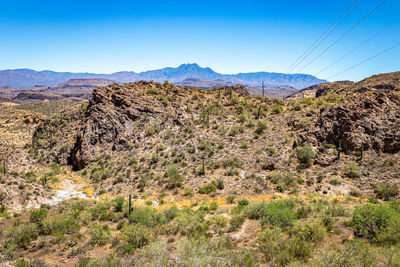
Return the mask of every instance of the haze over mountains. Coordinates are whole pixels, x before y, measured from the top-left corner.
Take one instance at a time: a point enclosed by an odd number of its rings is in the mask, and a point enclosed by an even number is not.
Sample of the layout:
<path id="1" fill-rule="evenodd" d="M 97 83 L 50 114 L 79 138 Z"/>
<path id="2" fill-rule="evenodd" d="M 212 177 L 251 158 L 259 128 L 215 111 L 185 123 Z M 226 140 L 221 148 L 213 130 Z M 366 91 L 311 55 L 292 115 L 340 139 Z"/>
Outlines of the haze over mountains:
<path id="1" fill-rule="evenodd" d="M 50 86 L 63 83 L 71 79 L 93 78 L 100 79 L 107 79 L 122 83 L 140 80 L 150 80 L 162 82 L 165 80 L 176 83 L 184 81 L 185 79 L 194 78 L 210 81 L 214 84 L 216 79 L 218 83 L 240 83 L 249 86 L 259 86 L 263 80 L 267 87 L 274 89 L 274 87 L 285 86 L 292 87 L 298 89 L 325 82 L 327 82 L 314 76 L 305 74 L 288 74 L 264 72 L 241 73 L 235 74 L 220 74 L 207 67 L 203 68 L 195 63 L 193 64 L 183 64 L 178 67 L 170 67 L 137 73 L 130 71 L 123 71 L 110 74 L 80 73 L 46 71 L 37 71 L 29 69 L 24 69 L 6 70 L 0 71 L 0 87 L 4 86 L 8 86 L 16 88 L 31 87 L 42 85 Z"/>

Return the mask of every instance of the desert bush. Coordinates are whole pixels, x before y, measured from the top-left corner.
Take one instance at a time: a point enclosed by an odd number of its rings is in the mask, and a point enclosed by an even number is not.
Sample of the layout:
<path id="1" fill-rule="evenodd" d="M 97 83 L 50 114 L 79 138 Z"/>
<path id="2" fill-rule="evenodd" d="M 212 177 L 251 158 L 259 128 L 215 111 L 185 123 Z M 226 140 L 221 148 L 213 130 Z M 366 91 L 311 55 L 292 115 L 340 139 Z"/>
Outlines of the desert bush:
<path id="1" fill-rule="evenodd" d="M 267 179 L 271 181 L 273 183 L 277 185 L 277 189 L 282 192 L 289 188 L 290 188 L 296 185 L 297 183 L 296 179 L 294 178 L 293 174 L 292 174 L 288 172 L 284 172 L 276 170 L 275 171 L 271 171 L 267 176 Z"/>
<path id="2" fill-rule="evenodd" d="M 45 261 L 38 259 L 30 260 L 32 259 L 19 258 L 21 259 L 17 259 L 14 264 L 15 267 L 44 267 L 48 266 L 43 262 Z"/>
<path id="3" fill-rule="evenodd" d="M 97 223 L 93 223 L 88 229 L 88 231 L 87 231 L 90 236 L 90 243 L 93 245 L 105 245 L 109 240 L 111 236 L 111 233 L 109 227 L 106 225 L 102 225 Z"/>
<path id="4" fill-rule="evenodd" d="M 152 242 L 144 247 L 140 250 L 137 256 L 137 261 L 134 266 L 143 267 L 167 267 L 171 266 L 169 263 L 170 257 L 170 253 L 166 242 L 162 240 L 157 240 Z"/>
<path id="5" fill-rule="evenodd" d="M 35 210 L 30 213 L 30 222 L 35 223 L 41 222 L 45 219 L 47 218 L 47 211 L 44 209 L 38 209 L 40 210 Z"/>
<path id="6" fill-rule="evenodd" d="M 317 243 L 323 241 L 323 239 L 326 233 L 324 226 L 321 221 L 314 219 L 314 220 L 303 222 L 302 224 L 298 224 L 294 226 L 292 230 L 290 232 L 291 237 L 294 237 L 301 240 L 306 241 Z"/>
<path id="7" fill-rule="evenodd" d="M 195 239 L 184 239 L 183 242 L 178 245 L 178 254 L 177 258 L 178 266 L 230 266 L 234 267 L 251 266 L 255 266 L 257 259 L 255 254 L 248 250 L 240 250 L 236 251 L 232 249 L 232 242 L 225 237 L 221 237 L 220 239 L 211 241 L 205 238 Z"/>
<path id="8" fill-rule="evenodd" d="M 180 211 L 178 215 L 175 219 L 175 227 L 178 232 L 189 237 L 200 237 L 205 235 L 208 229 L 209 225 L 204 219 L 204 215 L 200 212 L 197 212 L 187 208 Z"/>
<path id="9" fill-rule="evenodd" d="M 348 163 L 350 164 L 346 164 L 344 170 L 344 174 L 350 178 L 356 178 L 360 176 L 359 171 L 358 165 L 355 163 Z"/>
<path id="10" fill-rule="evenodd" d="M 215 182 L 216 186 L 218 190 L 223 190 L 224 188 L 224 181 L 220 179 L 217 179 Z"/>
<path id="11" fill-rule="evenodd" d="M 167 177 L 167 182 L 170 188 L 180 187 L 182 185 L 183 179 L 177 166 L 175 165 L 169 165 L 167 168 L 166 172 L 165 170 L 165 177 Z"/>
<path id="12" fill-rule="evenodd" d="M 63 236 L 63 235 L 72 233 L 77 232 L 80 228 L 80 226 L 76 218 L 71 216 L 67 216 L 63 214 L 59 214 L 48 218 L 44 221 L 43 226 L 44 230 L 43 230 L 45 234 L 50 234 L 56 236 Z"/>
<path id="13" fill-rule="evenodd" d="M 35 240 L 38 236 L 38 228 L 36 224 L 32 223 L 24 223 L 16 226 L 12 226 L 6 229 L 4 232 L 5 241 L 3 245 L 6 248 L 14 248 L 12 247 L 26 248 L 30 245 L 31 241 Z"/>
<path id="14" fill-rule="evenodd" d="M 142 247 L 148 244 L 153 238 L 153 231 L 152 229 L 140 224 L 128 224 L 121 229 L 121 237 L 130 250 L 132 248 L 134 249 Z"/>
<path id="15" fill-rule="evenodd" d="M 106 256 L 106 257 L 98 259 L 81 258 L 79 262 L 76 266 L 79 267 L 122 267 L 124 266 L 119 258 L 114 254 L 110 254 Z"/>
<path id="16" fill-rule="evenodd" d="M 161 224 L 163 224 L 167 222 L 167 220 L 163 214 L 159 213 L 156 209 L 149 207 L 134 207 L 131 212 L 131 213 L 129 217 L 129 221 L 130 223 L 143 225 L 151 228 Z"/>
<path id="17" fill-rule="evenodd" d="M 292 238 L 294 237 L 287 238 L 282 234 L 280 230 L 276 228 L 272 229 L 267 228 L 262 232 L 259 235 L 256 241 L 257 246 L 264 256 L 267 262 L 272 262 L 280 266 L 287 266 L 291 263 L 295 261 L 307 261 L 311 256 L 314 249 L 314 245 L 309 242 L 299 238 Z"/>
<path id="18" fill-rule="evenodd" d="M 227 226 L 228 222 L 228 218 L 224 217 L 226 216 L 219 215 L 217 215 L 211 218 L 211 222 L 215 225 L 220 228 L 223 228 Z"/>
<path id="19" fill-rule="evenodd" d="M 194 195 L 194 191 L 193 188 L 189 187 L 184 187 L 183 191 L 183 195 L 186 197 L 192 197 Z"/>
<path id="20" fill-rule="evenodd" d="M 282 105 L 281 105 L 277 103 L 272 106 L 272 111 L 274 114 L 278 114 L 282 113 L 283 109 Z"/>
<path id="21" fill-rule="evenodd" d="M 211 202 L 209 206 L 210 210 L 214 211 L 218 210 L 218 206 L 217 202 Z"/>
<path id="22" fill-rule="evenodd" d="M 322 259 L 314 264 L 314 266 L 330 266 L 334 267 L 353 266 L 376 266 L 376 257 L 370 247 L 359 240 L 353 240 L 349 241 L 346 241 L 343 248 L 339 250 L 333 250 L 323 254 Z"/>
<path id="23" fill-rule="evenodd" d="M 256 128 L 255 133 L 259 135 L 264 134 L 262 133 L 266 130 L 267 126 L 265 122 L 258 121 L 260 122 L 257 123 L 257 127 Z"/>
<path id="24" fill-rule="evenodd" d="M 305 146 L 300 146 L 296 147 L 295 152 L 298 159 L 300 163 L 305 165 L 308 166 L 310 165 L 315 156 L 315 152 L 313 150 L 310 145 L 303 145 Z"/>
<path id="25" fill-rule="evenodd" d="M 230 195 L 232 196 L 228 196 L 227 195 L 226 200 L 228 204 L 233 204 L 235 199 L 235 196 Z"/>
<path id="26" fill-rule="evenodd" d="M 243 128 L 241 126 L 235 125 L 236 126 L 232 126 L 229 131 L 228 134 L 230 136 L 236 136 L 238 134 L 243 132 Z"/>
<path id="27" fill-rule="evenodd" d="M 325 210 L 325 214 L 332 217 L 346 217 L 349 215 L 344 207 L 337 204 L 330 204 L 332 205 L 328 205 Z"/>
<path id="28" fill-rule="evenodd" d="M 121 212 L 123 211 L 124 201 L 125 201 L 123 197 L 118 197 L 114 199 L 113 198 L 112 202 L 116 212 Z"/>
<path id="29" fill-rule="evenodd" d="M 296 211 L 296 214 L 299 219 L 306 218 L 312 213 L 312 208 L 309 206 L 303 206 L 299 207 Z"/>
<path id="30" fill-rule="evenodd" d="M 198 193 L 203 194 L 209 194 L 217 191 L 217 187 L 214 181 L 210 183 L 203 186 L 198 189 Z"/>
<path id="31" fill-rule="evenodd" d="M 395 184 L 392 185 L 388 183 L 380 183 L 382 184 L 378 184 L 375 189 L 375 192 L 378 198 L 380 198 L 386 201 L 395 198 L 399 195 L 399 189 L 397 185 Z"/>
<path id="32" fill-rule="evenodd" d="M 261 219 L 260 223 L 263 225 L 270 225 L 282 228 L 286 228 L 292 226 L 297 217 L 294 210 L 295 206 L 295 202 L 291 200 L 282 200 L 280 201 L 272 202 L 265 206 Z"/>
<path id="33" fill-rule="evenodd" d="M 231 219 L 229 223 L 229 227 L 227 231 L 230 232 L 234 232 L 238 231 L 244 222 L 246 218 L 245 215 L 241 214 L 234 214 Z"/>
<path id="34" fill-rule="evenodd" d="M 366 238 L 371 242 L 375 242 L 378 236 L 381 235 L 386 231 L 386 233 L 392 231 L 387 229 L 389 225 L 391 225 L 392 221 L 397 221 L 397 224 L 400 219 L 400 214 L 396 210 L 392 209 L 389 205 L 381 204 L 377 205 L 367 204 L 362 206 L 357 207 L 354 211 L 352 220 L 350 223 L 353 228 L 355 236 L 360 237 Z"/>

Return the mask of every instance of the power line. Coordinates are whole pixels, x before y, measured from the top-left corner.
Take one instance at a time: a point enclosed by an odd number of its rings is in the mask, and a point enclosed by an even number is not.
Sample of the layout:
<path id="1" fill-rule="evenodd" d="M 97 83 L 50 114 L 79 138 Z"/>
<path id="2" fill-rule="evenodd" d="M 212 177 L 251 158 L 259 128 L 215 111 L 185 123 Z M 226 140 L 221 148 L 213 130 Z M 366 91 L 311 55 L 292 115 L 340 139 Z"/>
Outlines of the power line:
<path id="1" fill-rule="evenodd" d="M 346 69 L 331 76 L 326 79 L 328 80 L 334 77 L 350 70 L 375 58 L 399 46 L 400 46 L 400 42 L 388 48 L 366 59 Z"/>
<path id="2" fill-rule="evenodd" d="M 382 5 L 387 1 L 385 0 L 383 0 L 373 9 L 359 21 L 337 39 L 329 46 L 325 49 L 319 54 L 309 62 L 298 70 L 297 72 L 300 72 L 307 67 L 324 54 L 331 48 L 344 38 L 346 36 L 350 33 L 365 20 L 370 16 Z"/>
<path id="3" fill-rule="evenodd" d="M 375 34 L 365 41 L 358 46 L 353 49 L 326 67 L 316 74 L 317 75 L 318 75 L 331 67 L 339 62 L 353 53 L 362 47 L 366 44 L 374 39 L 387 30 L 392 26 L 400 21 L 400 18 L 397 18 L 397 19 L 380 31 Z"/>
<path id="4" fill-rule="evenodd" d="M 333 23 L 330 26 L 311 46 L 311 47 L 302 54 L 290 67 L 285 70 L 285 73 L 289 73 L 295 68 L 311 54 L 320 44 L 326 40 L 327 37 L 335 31 L 338 26 L 342 23 L 344 19 L 348 17 L 354 10 L 363 0 L 355 0 L 343 14 Z"/>

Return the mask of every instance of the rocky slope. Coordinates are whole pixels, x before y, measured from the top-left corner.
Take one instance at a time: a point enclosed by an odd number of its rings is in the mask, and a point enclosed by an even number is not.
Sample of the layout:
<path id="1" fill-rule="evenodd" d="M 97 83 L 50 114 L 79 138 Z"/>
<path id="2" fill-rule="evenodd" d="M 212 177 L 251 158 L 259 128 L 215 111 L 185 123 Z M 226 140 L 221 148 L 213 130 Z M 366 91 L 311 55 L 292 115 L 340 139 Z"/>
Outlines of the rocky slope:
<path id="1" fill-rule="evenodd" d="M 95 89 L 88 105 L 46 121 L 37 128 L 33 140 L 36 156 L 49 162 L 55 161 L 61 164 L 68 164 L 93 179 L 96 192 L 156 194 L 169 189 L 168 166 L 175 165 L 181 178 L 179 185 L 197 190 L 213 180 L 221 180 L 225 185 L 223 194 L 246 194 L 249 190 L 259 194 L 278 192 L 315 192 L 332 195 L 363 194 L 368 195 L 373 194 L 375 185 L 382 182 L 399 183 L 392 179 L 400 169 L 398 165 L 399 139 L 397 134 L 399 122 L 398 73 L 369 78 L 357 84 L 341 83 L 320 86 L 318 96 L 285 101 L 259 97 L 251 98 L 244 86 L 219 87 L 206 90 L 177 87 L 170 83 L 138 82 L 121 85 L 116 84 Z"/>
<path id="2" fill-rule="evenodd" d="M 391 153 L 398 153 L 400 150 L 400 136 L 399 132 L 400 118 L 399 110 L 400 106 L 400 83 L 399 81 L 400 73 L 393 73 L 384 75 L 372 77 L 358 83 L 344 83 L 319 86 L 316 92 L 317 100 L 322 97 L 341 99 L 336 104 L 331 107 L 320 108 L 318 115 L 314 117 L 313 127 L 313 131 L 308 133 L 308 137 L 304 138 L 310 142 L 327 143 L 342 147 L 343 151 L 349 153 L 364 150 L 374 150 L 378 152 Z"/>

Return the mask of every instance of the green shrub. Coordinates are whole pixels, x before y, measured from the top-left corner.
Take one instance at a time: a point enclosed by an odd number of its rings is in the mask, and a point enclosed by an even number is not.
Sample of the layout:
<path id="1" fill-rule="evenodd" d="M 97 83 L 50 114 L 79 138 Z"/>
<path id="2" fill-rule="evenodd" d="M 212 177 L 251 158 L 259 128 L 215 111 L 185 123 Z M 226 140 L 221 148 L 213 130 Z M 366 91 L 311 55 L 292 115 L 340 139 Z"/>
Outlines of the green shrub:
<path id="1" fill-rule="evenodd" d="M 282 200 L 280 201 L 272 202 L 265 206 L 260 223 L 263 225 L 267 224 L 278 227 L 285 228 L 292 226 L 297 217 L 295 211 L 294 212 L 295 205 L 294 201 L 290 200 Z"/>
<path id="2" fill-rule="evenodd" d="M 230 222 L 229 227 L 227 231 L 230 232 L 234 232 L 238 231 L 244 222 L 246 218 L 244 215 L 240 214 L 234 214 L 231 219 Z"/>
<path id="3" fill-rule="evenodd" d="M 256 134 L 261 135 L 267 128 L 267 126 L 265 122 L 261 122 L 260 120 L 257 124 L 257 126 L 255 132 Z"/>
<path id="4" fill-rule="evenodd" d="M 263 254 L 268 262 L 272 262 L 279 266 L 287 266 L 291 263 L 297 261 L 307 261 L 311 257 L 314 247 L 311 243 L 300 238 L 292 238 L 294 237 L 287 238 L 283 235 L 279 229 L 270 229 L 268 228 L 259 234 L 257 241 L 257 246 Z"/>
<path id="5" fill-rule="evenodd" d="M 125 201 L 123 197 L 118 197 L 112 200 L 112 201 L 114 205 L 115 211 L 118 212 L 122 212 L 124 204 L 124 200 Z"/>
<path id="6" fill-rule="evenodd" d="M 170 266 L 169 262 L 170 258 L 170 252 L 168 248 L 167 242 L 161 240 L 157 240 L 149 244 L 142 248 L 137 256 L 137 262 L 135 262 L 135 266 L 140 267 L 166 267 Z M 114 267 L 113 265 L 109 267 Z M 119 266 L 114 266 L 117 267 Z"/>
<path id="7" fill-rule="evenodd" d="M 356 178 L 360 176 L 358 167 L 356 163 L 348 163 L 350 164 L 346 164 L 344 170 L 344 174 L 350 178 Z"/>
<path id="8" fill-rule="evenodd" d="M 385 230 L 393 220 L 397 220 L 397 223 L 400 219 L 400 214 L 393 209 L 388 205 L 381 204 L 377 205 L 366 204 L 362 206 L 357 207 L 354 211 L 353 216 L 351 223 L 352 227 L 353 227 L 355 236 L 360 237 L 366 238 L 373 243 L 376 239 L 381 233 L 385 232 Z"/>
<path id="9" fill-rule="evenodd" d="M 276 170 L 275 171 L 271 171 L 267 176 L 267 180 L 268 179 L 273 183 L 277 185 L 277 189 L 282 192 L 289 188 L 294 187 L 297 183 L 296 179 L 294 178 L 293 174 L 292 174 L 288 172 L 283 172 Z"/>
<path id="10" fill-rule="evenodd" d="M 355 266 L 376 266 L 376 259 L 374 254 L 368 245 L 359 240 L 352 240 L 350 241 L 346 241 L 343 248 L 339 250 L 331 251 L 323 255 L 321 260 L 314 265 L 316 266 L 330 266 L 334 267 Z"/>
<path id="11" fill-rule="evenodd" d="M 122 240 L 127 244 L 125 245 L 131 246 L 134 248 L 138 248 L 143 247 L 143 246 L 148 244 L 153 238 L 153 230 L 145 226 L 138 224 L 129 224 L 122 228 L 121 232 L 121 236 Z"/>
<path id="12" fill-rule="evenodd" d="M 238 134 L 243 132 L 243 128 L 241 126 L 235 125 L 236 126 L 232 126 L 229 131 L 228 134 L 230 136 L 236 136 Z"/>
<path id="13" fill-rule="evenodd" d="M 323 239 L 326 233 L 326 231 L 321 221 L 317 220 L 313 220 L 311 221 L 307 221 L 302 224 L 299 224 L 294 227 L 290 232 L 291 236 L 304 241 L 308 241 L 316 243 L 323 241 Z"/>
<path id="14" fill-rule="evenodd" d="M 93 245 L 103 245 L 107 244 L 111 236 L 111 233 L 109 227 L 106 225 L 102 225 L 97 223 L 93 223 L 88 229 L 88 233 L 90 236 L 90 243 Z"/>
<path id="15" fill-rule="evenodd" d="M 80 228 L 80 226 L 76 218 L 75 218 L 71 216 L 67 216 L 63 214 L 58 214 L 60 215 L 56 215 L 49 218 L 44 221 L 44 231 L 46 234 L 50 234 L 56 236 L 63 236 L 63 235 L 72 233 L 77 232 Z"/>
<path id="16" fill-rule="evenodd" d="M 212 182 L 208 184 L 203 186 L 198 189 L 198 193 L 203 194 L 209 194 L 217 191 L 217 187 L 215 183 L 213 182 Z"/>
<path id="17" fill-rule="evenodd" d="M 37 223 L 42 221 L 47 218 L 47 211 L 44 209 L 39 209 L 41 210 L 36 210 L 31 212 L 30 215 L 30 222 Z"/>
<path id="18" fill-rule="evenodd" d="M 217 179 L 215 182 L 216 186 L 218 190 L 223 190 L 224 188 L 224 181 L 220 179 Z"/>
<path id="19" fill-rule="evenodd" d="M 272 112 L 275 114 L 280 114 L 283 110 L 283 109 L 282 105 L 281 105 L 277 103 L 273 105 L 272 108 Z"/>
<path id="20" fill-rule="evenodd" d="M 217 210 L 218 210 L 218 204 L 215 202 L 211 202 L 210 205 L 210 210 L 214 211 Z"/>
<path id="21" fill-rule="evenodd" d="M 257 261 L 256 255 L 251 251 L 244 249 L 232 250 L 233 243 L 229 237 L 222 236 L 213 242 L 206 238 L 192 239 L 184 239 L 182 243 L 178 247 L 177 266 L 230 266 L 234 267 L 251 266 L 255 266 Z"/>
<path id="22" fill-rule="evenodd" d="M 233 204 L 235 199 L 235 196 L 228 196 L 227 195 L 226 200 L 228 204 Z"/>
<path id="23" fill-rule="evenodd" d="M 227 226 L 228 222 L 228 218 L 225 218 L 227 217 L 221 215 L 217 215 L 217 216 L 212 217 L 211 222 L 215 225 L 220 228 L 223 228 Z"/>
<path id="24" fill-rule="evenodd" d="M 22 248 L 26 248 L 30 245 L 31 241 L 35 240 L 38 236 L 38 228 L 36 224 L 32 223 L 24 223 L 17 226 L 12 226 L 6 229 L 4 233 L 6 240 L 4 244 L 5 249 L 6 248 L 11 248 L 15 246 Z"/>
<path id="25" fill-rule="evenodd" d="M 382 183 L 378 185 L 377 185 L 375 189 L 375 193 L 377 194 L 377 197 L 387 201 L 391 199 L 396 198 L 399 194 L 399 189 L 397 185 L 395 184 L 392 185 L 388 183 Z"/>
<path id="26" fill-rule="evenodd" d="M 209 225 L 204 219 L 204 215 L 200 212 L 196 212 L 191 209 L 187 208 L 179 212 L 178 216 L 174 219 L 176 224 L 175 226 L 177 231 L 184 235 L 191 237 L 196 237 L 204 236 L 206 233 L 208 229 Z"/>
<path id="27" fill-rule="evenodd" d="M 160 213 L 155 209 L 150 207 L 134 207 L 129 217 L 129 221 L 134 224 L 140 224 L 151 228 L 161 224 L 163 224 L 167 222 L 166 218 Z"/>
<path id="28" fill-rule="evenodd" d="M 167 182 L 170 188 L 180 187 L 182 185 L 183 179 L 177 166 L 175 165 L 169 165 L 165 173 L 165 177 L 167 177 Z"/>
<path id="29" fill-rule="evenodd" d="M 303 165 L 309 166 L 314 158 L 315 158 L 315 153 L 311 147 L 310 145 L 303 145 L 305 146 L 300 146 L 296 147 L 295 152 L 300 163 L 305 164 Z"/>
<path id="30" fill-rule="evenodd" d="M 117 258 L 116 254 L 110 254 L 106 256 L 106 257 L 98 259 L 81 258 L 77 266 L 78 267 L 118 267 L 123 266 L 120 259 Z"/>

